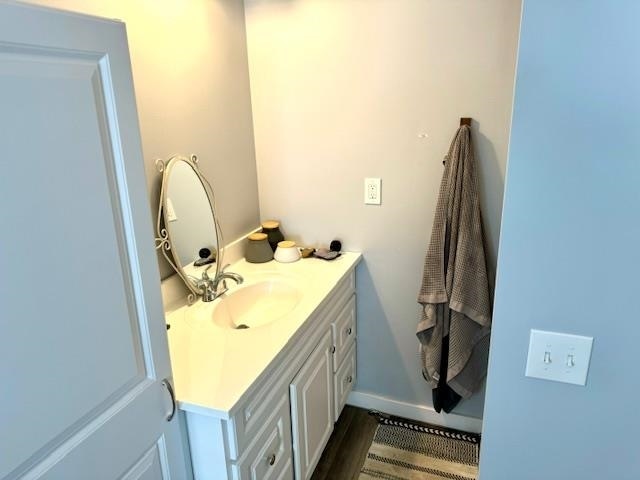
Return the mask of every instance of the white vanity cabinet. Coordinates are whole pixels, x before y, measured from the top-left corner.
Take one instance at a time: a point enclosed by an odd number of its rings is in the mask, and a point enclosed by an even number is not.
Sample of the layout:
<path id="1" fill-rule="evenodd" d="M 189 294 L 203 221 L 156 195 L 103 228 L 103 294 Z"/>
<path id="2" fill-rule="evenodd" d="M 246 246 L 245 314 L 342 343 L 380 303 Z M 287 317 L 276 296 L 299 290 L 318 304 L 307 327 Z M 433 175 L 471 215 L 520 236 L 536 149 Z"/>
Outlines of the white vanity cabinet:
<path id="1" fill-rule="evenodd" d="M 308 480 L 315 469 L 355 380 L 355 339 L 356 335 L 355 286 L 355 268 L 359 255 L 349 268 L 334 280 L 334 285 L 297 329 L 283 348 L 228 412 L 209 410 L 195 406 L 184 408 L 186 416 L 195 480 L 290 480 Z M 256 354 L 247 350 L 246 355 Z"/>

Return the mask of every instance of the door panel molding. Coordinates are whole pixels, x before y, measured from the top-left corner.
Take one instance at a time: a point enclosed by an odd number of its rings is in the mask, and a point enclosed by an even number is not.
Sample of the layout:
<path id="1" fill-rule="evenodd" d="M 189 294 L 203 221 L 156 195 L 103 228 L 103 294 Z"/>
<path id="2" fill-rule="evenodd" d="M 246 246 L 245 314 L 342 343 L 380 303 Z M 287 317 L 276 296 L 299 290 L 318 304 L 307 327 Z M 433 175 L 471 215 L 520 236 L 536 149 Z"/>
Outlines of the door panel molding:
<path id="1" fill-rule="evenodd" d="M 4 112 L 0 125 L 6 157 L 12 160 L 0 182 L 2 201 L 11 208 L 5 222 L 7 247 L 0 258 L 13 280 L 0 294 L 8 314 L 0 319 L 5 335 L 0 341 L 0 371 L 11 394 L 0 399 L 5 438 L 0 438 L 0 478 L 8 480 L 85 478 L 111 480 L 122 477 L 146 479 L 164 478 L 185 479 L 189 473 L 177 421 L 166 422 L 168 398 L 160 378 L 172 379 L 154 246 L 129 56 L 124 23 L 24 4 L 0 1 L 0 97 Z M 33 279 L 48 279 L 34 300 Z M 43 251 L 32 258 L 22 253 Z"/>

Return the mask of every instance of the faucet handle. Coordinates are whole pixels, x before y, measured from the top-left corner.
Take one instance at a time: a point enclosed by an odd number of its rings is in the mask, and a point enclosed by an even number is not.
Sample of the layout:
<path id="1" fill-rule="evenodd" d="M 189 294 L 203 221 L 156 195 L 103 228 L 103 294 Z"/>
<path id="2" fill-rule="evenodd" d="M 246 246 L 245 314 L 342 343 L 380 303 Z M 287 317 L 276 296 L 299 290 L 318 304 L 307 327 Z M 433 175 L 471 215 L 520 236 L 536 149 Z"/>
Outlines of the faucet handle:
<path id="1" fill-rule="evenodd" d="M 211 267 L 212 266 L 211 264 L 207 266 L 202 273 L 201 279 L 205 281 L 209 281 L 210 279 L 210 278 L 207 272 Z"/>
<path id="2" fill-rule="evenodd" d="M 221 268 L 220 272 L 223 273 L 227 268 L 231 266 L 231 264 L 229 263 L 225 265 Z"/>

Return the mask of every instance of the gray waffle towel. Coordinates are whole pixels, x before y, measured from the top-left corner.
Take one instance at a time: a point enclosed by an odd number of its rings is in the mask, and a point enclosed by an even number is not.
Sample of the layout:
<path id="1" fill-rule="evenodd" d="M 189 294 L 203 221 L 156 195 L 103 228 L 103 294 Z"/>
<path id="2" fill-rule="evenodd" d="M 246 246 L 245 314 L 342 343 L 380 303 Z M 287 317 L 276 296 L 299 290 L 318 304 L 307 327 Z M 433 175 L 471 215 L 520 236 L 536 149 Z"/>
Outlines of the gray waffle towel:
<path id="1" fill-rule="evenodd" d="M 432 233 L 425 260 L 423 279 L 418 301 L 424 307 L 417 329 L 417 335 L 421 344 L 423 373 L 433 389 L 438 387 L 443 337 L 449 333 L 449 347 L 447 383 L 455 392 L 465 398 L 470 397 L 486 374 L 491 324 L 491 304 L 483 241 L 482 224 L 470 131 L 469 126 L 461 126 L 454 137 L 447 156 L 437 204 Z"/>

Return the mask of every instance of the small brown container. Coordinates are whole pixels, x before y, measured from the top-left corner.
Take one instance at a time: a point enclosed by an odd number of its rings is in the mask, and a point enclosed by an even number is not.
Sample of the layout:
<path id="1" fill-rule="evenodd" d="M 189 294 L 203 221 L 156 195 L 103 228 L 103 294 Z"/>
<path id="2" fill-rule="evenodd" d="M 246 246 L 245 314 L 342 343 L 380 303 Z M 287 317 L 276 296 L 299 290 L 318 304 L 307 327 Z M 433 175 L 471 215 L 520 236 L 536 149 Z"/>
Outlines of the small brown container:
<path id="1" fill-rule="evenodd" d="M 272 251 L 275 251 L 277 247 L 279 242 L 284 240 L 284 236 L 280 230 L 280 222 L 273 220 L 268 220 L 263 222 L 262 223 L 262 232 L 267 234 L 268 242 L 271 247 Z"/>
<path id="2" fill-rule="evenodd" d="M 267 239 L 267 234 L 263 233 L 255 233 L 248 236 L 248 242 L 245 253 L 245 258 L 248 263 L 264 263 L 273 259 L 273 253 Z"/>

